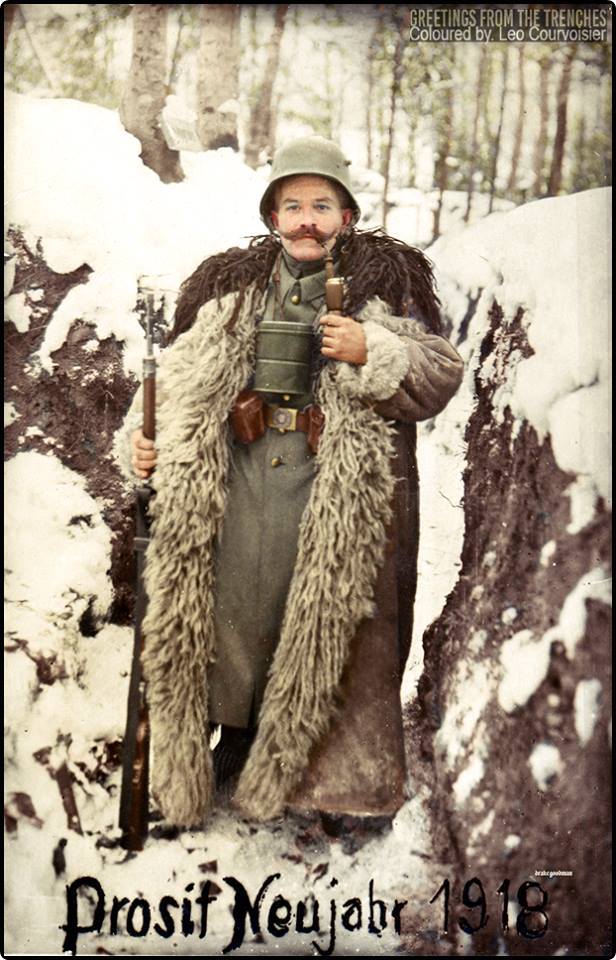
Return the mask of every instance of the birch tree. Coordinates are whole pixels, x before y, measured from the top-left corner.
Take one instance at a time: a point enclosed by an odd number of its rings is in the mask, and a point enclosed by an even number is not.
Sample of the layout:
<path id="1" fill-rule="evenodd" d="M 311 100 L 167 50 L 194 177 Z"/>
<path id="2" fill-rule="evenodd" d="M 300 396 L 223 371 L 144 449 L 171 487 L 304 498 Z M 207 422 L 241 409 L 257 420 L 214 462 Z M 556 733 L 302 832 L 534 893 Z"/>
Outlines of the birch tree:
<path id="1" fill-rule="evenodd" d="M 239 41 L 239 4 L 205 4 L 202 8 L 202 30 L 199 50 L 197 90 L 198 134 L 204 149 L 208 150 L 223 147 L 238 149 L 239 77 L 240 48 Z"/>
<path id="2" fill-rule="evenodd" d="M 544 191 L 544 170 L 548 139 L 549 103 L 548 95 L 549 91 L 549 75 L 553 62 L 548 50 L 539 60 L 539 125 L 535 142 L 533 157 L 534 185 L 533 190 L 534 196 L 538 198 L 542 196 Z"/>
<path id="3" fill-rule="evenodd" d="M 120 106 L 120 116 L 125 129 L 139 140 L 142 146 L 141 157 L 145 165 L 155 171 L 163 182 L 177 182 L 183 179 L 179 152 L 168 147 L 161 129 L 160 120 L 167 93 L 166 76 L 166 5 L 156 4 L 135 4 L 133 8 L 133 45 L 130 69 Z"/>
<path id="4" fill-rule="evenodd" d="M 467 186 L 467 203 L 464 218 L 465 223 L 469 221 L 472 203 L 472 199 L 474 188 L 474 175 L 477 168 L 476 166 L 478 146 L 479 121 L 481 113 L 482 96 L 484 81 L 484 77 L 487 61 L 487 47 L 483 44 L 480 55 L 475 89 L 473 119 L 469 163 L 469 170 Z"/>
<path id="5" fill-rule="evenodd" d="M 578 52 L 575 59 L 581 62 L 576 85 L 580 94 L 577 100 L 577 115 L 573 117 L 572 130 L 572 160 L 569 179 L 565 186 L 566 192 L 590 189 L 597 186 L 605 186 L 611 183 L 611 121 L 611 85 L 608 78 L 602 79 L 596 68 L 596 64 L 581 59 Z"/>
<path id="6" fill-rule="evenodd" d="M 567 132 L 567 116 L 568 100 L 571 78 L 572 66 L 576 53 L 576 45 L 572 43 L 567 45 L 564 58 L 557 96 L 557 103 L 556 130 L 547 192 L 549 196 L 555 196 L 560 192 L 562 181 L 562 172 Z"/>
<path id="7" fill-rule="evenodd" d="M 383 23 L 382 15 L 379 15 L 375 20 L 374 27 L 370 39 L 368 49 L 367 82 L 366 111 L 365 118 L 367 145 L 366 143 L 367 157 L 366 162 L 368 168 L 372 168 L 375 162 L 373 141 L 376 77 L 376 58 L 382 43 Z"/>
<path id="8" fill-rule="evenodd" d="M 452 143 L 454 96 L 454 78 L 456 47 L 453 43 L 447 51 L 444 58 L 447 64 L 445 75 L 441 84 L 443 102 L 439 109 L 436 101 L 434 108 L 436 127 L 437 145 L 434 176 L 438 194 L 437 204 L 434 211 L 432 241 L 436 240 L 440 234 L 440 221 L 443 205 L 445 192 L 448 188 L 449 172 L 448 162 Z"/>
<path id="9" fill-rule="evenodd" d="M 382 216 L 383 229 L 386 229 L 387 219 L 389 209 L 388 194 L 392 154 L 394 145 L 395 118 L 397 103 L 403 72 L 403 55 L 410 26 L 411 12 L 407 9 L 402 15 L 396 14 L 394 21 L 397 32 L 396 40 L 394 49 L 389 97 L 389 124 L 385 146 L 385 153 L 383 165 L 384 186 L 383 193 Z"/>
<path id="10" fill-rule="evenodd" d="M 7 44 L 10 36 L 11 28 L 17 9 L 17 4 L 11 3 L 7 3 L 3 5 L 4 28 L 4 50 L 6 51 Z"/>
<path id="11" fill-rule="evenodd" d="M 280 4 L 275 6 L 274 24 L 267 49 L 266 61 L 262 79 L 251 109 L 245 153 L 246 163 L 254 168 L 258 166 L 263 154 L 272 151 L 275 140 L 276 114 L 276 102 L 274 98 L 274 88 L 280 60 L 280 50 L 288 8 L 288 4 Z"/>
<path id="12" fill-rule="evenodd" d="M 519 97 L 517 119 L 513 139 L 513 149 L 510 172 L 507 186 L 507 190 L 510 194 L 516 189 L 519 163 L 521 155 L 524 129 L 524 121 L 526 113 L 526 99 L 525 68 L 524 44 L 520 44 L 518 48 L 518 87 Z"/>
<path id="13" fill-rule="evenodd" d="M 497 127 L 492 148 L 492 165 L 490 175 L 490 192 L 488 213 L 492 213 L 496 187 L 496 180 L 499 160 L 507 90 L 509 59 L 509 47 L 505 44 L 502 54 L 502 83 Z"/>

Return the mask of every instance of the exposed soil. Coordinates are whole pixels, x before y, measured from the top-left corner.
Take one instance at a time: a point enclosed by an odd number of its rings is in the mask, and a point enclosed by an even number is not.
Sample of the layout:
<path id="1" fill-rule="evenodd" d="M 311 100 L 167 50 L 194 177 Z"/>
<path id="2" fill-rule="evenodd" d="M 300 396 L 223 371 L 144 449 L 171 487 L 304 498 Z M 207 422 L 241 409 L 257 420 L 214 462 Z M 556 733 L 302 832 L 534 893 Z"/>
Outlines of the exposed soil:
<path id="1" fill-rule="evenodd" d="M 12 403 L 19 417 L 5 429 L 5 460 L 21 451 L 34 450 L 44 454 L 53 453 L 64 465 L 85 477 L 88 492 L 102 504 L 103 516 L 113 533 L 111 576 L 114 588 L 114 600 L 110 616 L 111 622 L 122 624 L 130 622 L 133 601 L 132 502 L 110 453 L 114 433 L 121 423 L 136 387 L 135 382 L 126 376 L 122 364 L 122 345 L 112 337 L 99 341 L 93 325 L 76 318 L 61 348 L 51 355 L 55 367 L 52 376 L 34 360 L 53 314 L 66 295 L 76 284 L 87 283 L 92 269 L 86 264 L 67 274 L 56 274 L 45 262 L 42 247 L 32 250 L 19 231 L 10 228 L 9 237 L 17 260 L 12 293 L 24 293 L 31 315 L 30 330 L 20 334 L 13 323 L 5 323 L 5 402 Z M 96 631 L 97 625 L 86 617 L 82 626 L 86 636 Z M 93 339 L 98 346 L 91 350 Z"/>
<path id="2" fill-rule="evenodd" d="M 482 362 L 489 358 L 492 372 L 488 381 L 476 376 L 478 404 L 467 426 L 468 453 L 464 484 L 465 535 L 460 576 L 442 614 L 424 635 L 425 663 L 418 696 L 407 717 L 412 770 L 430 790 L 437 857 L 456 863 L 456 876 L 451 876 L 451 928 L 456 932 L 456 942 L 479 955 L 502 952 L 500 946 L 510 955 L 551 955 L 562 946 L 573 955 L 606 955 L 610 938 L 609 853 L 611 830 L 607 709 L 611 695 L 609 607 L 588 601 L 586 629 L 571 662 L 561 642 L 552 643 L 548 676 L 526 704 L 508 715 L 492 696 L 481 718 L 471 751 L 451 770 L 435 746 L 435 737 L 449 704 L 461 693 L 455 689 L 456 668 L 461 661 L 492 664 L 498 675 L 501 645 L 519 631 L 528 629 L 537 640 L 557 622 L 565 600 L 582 576 L 600 565 L 610 569 L 611 517 L 600 502 L 594 520 L 578 533 L 569 534 L 570 502 L 563 492 L 574 479 L 557 466 L 548 439 L 542 443 L 528 422 L 516 433 L 509 409 L 501 423 L 494 415 L 493 395 L 512 370 L 516 357 L 530 355 L 521 312 L 505 330 L 501 308 L 495 303 L 482 349 Z M 593 678 L 601 680 L 603 707 L 590 744 L 582 748 L 574 726 L 573 699 L 578 681 Z M 539 790 L 528 765 L 529 754 L 538 742 L 558 748 L 565 770 L 543 791 Z M 478 749 L 485 758 L 485 773 L 461 811 L 454 803 L 453 782 Z M 462 905 L 463 885 L 475 876 L 483 882 L 489 919 L 474 937 L 459 930 L 459 915 L 477 927 L 480 909 Z M 521 911 L 520 932 L 516 929 L 515 906 L 519 887 L 525 881 L 540 882 L 548 897 L 548 928 L 543 936 L 529 936 L 543 931 L 545 922 L 537 906 L 540 890 L 529 890 L 529 912 Z M 504 880 L 509 879 L 509 930 L 503 930 Z M 483 629 L 486 637 L 480 652 L 469 650 L 470 637 Z M 534 870 L 574 871 L 572 877 L 537 877 Z M 473 831 L 493 813 L 490 829 L 478 840 Z M 541 550 L 549 540 L 555 543 L 549 562 L 541 562 Z M 480 894 L 476 883 L 466 893 L 474 902 Z M 518 846 L 508 848 L 504 838 L 519 837 Z M 512 611 L 513 620 L 503 619 L 504 610 Z"/>

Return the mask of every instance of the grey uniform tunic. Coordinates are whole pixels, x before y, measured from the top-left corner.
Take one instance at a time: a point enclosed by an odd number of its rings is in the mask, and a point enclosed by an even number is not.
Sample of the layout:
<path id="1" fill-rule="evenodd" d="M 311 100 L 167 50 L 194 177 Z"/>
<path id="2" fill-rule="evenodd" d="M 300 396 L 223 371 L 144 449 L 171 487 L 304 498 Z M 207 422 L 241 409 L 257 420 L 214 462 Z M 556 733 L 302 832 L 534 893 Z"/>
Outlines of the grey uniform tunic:
<path id="1" fill-rule="evenodd" d="M 210 721 L 243 728 L 255 725 L 266 683 L 268 671 L 280 631 L 287 594 L 296 558 L 299 523 L 308 499 L 314 473 L 314 458 L 308 446 L 306 434 L 300 431 L 280 432 L 268 427 L 263 437 L 251 444 L 234 443 L 227 505 L 223 527 L 216 554 L 215 617 L 217 660 L 208 667 Z M 299 264 L 284 255 L 280 271 L 280 291 L 281 317 L 273 282 L 268 291 L 263 318 L 312 323 L 324 302 L 325 275 L 321 264 Z M 287 404 L 303 408 L 312 401 L 307 395 Z"/>

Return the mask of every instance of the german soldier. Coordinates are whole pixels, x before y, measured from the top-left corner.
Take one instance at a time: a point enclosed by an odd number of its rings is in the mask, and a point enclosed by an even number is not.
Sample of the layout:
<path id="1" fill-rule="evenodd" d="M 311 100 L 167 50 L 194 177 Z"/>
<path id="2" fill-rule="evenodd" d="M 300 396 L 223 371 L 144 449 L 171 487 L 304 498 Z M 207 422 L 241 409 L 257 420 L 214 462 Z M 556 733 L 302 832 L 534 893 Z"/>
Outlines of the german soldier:
<path id="1" fill-rule="evenodd" d="M 271 234 L 205 260 L 181 287 L 170 344 L 159 362 L 157 448 L 134 428 L 140 414 L 137 394 L 121 436 L 127 469 L 151 480 L 156 492 L 145 579 L 149 601 L 144 624 L 143 670 L 147 681 L 153 744 L 153 793 L 164 815 L 179 826 L 201 824 L 211 809 L 216 781 L 208 737 L 212 724 L 222 724 L 223 737 L 214 754 L 219 782 L 241 770 L 233 801 L 246 815 L 267 820 L 287 808 L 353 817 L 391 817 L 403 802 L 405 777 L 400 686 L 411 638 L 419 527 L 416 422 L 438 415 L 456 391 L 463 375 L 461 357 L 441 334 L 438 304 L 430 264 L 420 251 L 377 231 L 358 231 L 359 210 L 343 152 L 328 140 L 312 136 L 294 141 L 278 151 L 259 210 Z M 328 272 L 344 279 L 341 312 L 329 311 L 324 300 Z"/>

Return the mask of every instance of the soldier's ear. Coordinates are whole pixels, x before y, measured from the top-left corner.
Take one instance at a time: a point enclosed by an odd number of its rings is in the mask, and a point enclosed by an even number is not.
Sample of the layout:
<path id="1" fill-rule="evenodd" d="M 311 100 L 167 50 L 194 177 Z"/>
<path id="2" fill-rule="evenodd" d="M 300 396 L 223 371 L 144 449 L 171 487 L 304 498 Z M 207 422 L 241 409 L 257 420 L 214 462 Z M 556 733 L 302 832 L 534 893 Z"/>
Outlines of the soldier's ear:
<path id="1" fill-rule="evenodd" d="M 270 219 L 275 229 L 278 229 L 279 222 L 277 213 L 274 209 L 270 213 Z"/>
<path id="2" fill-rule="evenodd" d="M 353 216 L 353 211 L 348 208 L 342 210 L 342 215 L 343 227 L 347 227 L 351 224 Z"/>

